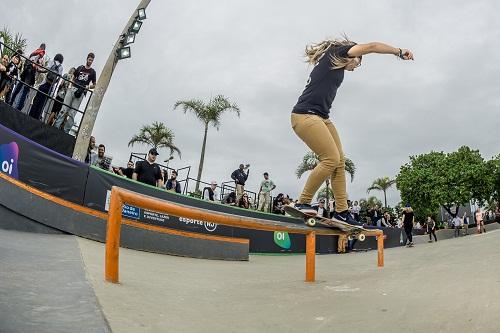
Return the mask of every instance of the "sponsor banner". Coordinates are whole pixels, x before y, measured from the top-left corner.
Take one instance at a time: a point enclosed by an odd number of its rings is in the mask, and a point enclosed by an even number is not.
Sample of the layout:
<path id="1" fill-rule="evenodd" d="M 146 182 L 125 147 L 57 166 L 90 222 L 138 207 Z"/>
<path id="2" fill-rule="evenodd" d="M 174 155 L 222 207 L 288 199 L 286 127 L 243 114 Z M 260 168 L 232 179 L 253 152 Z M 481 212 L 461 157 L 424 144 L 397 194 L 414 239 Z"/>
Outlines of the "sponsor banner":
<path id="1" fill-rule="evenodd" d="M 63 199 L 79 204 L 83 204 L 83 200 L 88 170 L 88 166 L 44 147 L 18 134 L 2 125 L 0 125 L 0 170 L 8 175 L 21 181 L 30 186 Z"/>

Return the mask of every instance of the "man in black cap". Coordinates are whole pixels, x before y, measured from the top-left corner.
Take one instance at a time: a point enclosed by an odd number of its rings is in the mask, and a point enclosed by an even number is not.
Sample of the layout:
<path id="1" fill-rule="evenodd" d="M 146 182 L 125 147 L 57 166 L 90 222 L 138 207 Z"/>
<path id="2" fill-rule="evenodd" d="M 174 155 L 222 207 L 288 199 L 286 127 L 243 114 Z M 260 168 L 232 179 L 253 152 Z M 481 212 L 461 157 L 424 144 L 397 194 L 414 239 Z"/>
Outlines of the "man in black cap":
<path id="1" fill-rule="evenodd" d="M 245 166 L 241 163 L 238 169 L 237 169 L 231 174 L 231 178 L 235 181 L 236 193 L 236 202 L 240 202 L 239 201 L 243 195 L 244 191 L 245 182 L 247 181 L 249 173 L 249 163 Z M 245 173 L 244 169 L 247 169 L 246 173 Z"/>
<path id="2" fill-rule="evenodd" d="M 152 186 L 161 187 L 163 186 L 163 181 L 160 168 L 155 162 L 158 155 L 156 148 L 150 149 L 146 160 L 137 162 L 135 168 L 132 178 L 133 179 L 143 183 L 148 184 Z"/>

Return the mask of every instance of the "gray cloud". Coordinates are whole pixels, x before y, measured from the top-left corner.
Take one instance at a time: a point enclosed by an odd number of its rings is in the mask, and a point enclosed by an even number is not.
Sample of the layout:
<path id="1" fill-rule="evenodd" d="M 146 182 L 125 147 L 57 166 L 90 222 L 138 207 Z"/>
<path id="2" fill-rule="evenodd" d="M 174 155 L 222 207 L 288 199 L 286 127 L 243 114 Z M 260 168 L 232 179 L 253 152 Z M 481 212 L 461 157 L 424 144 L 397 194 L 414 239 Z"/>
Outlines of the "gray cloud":
<path id="1" fill-rule="evenodd" d="M 486 159 L 498 153 L 498 110 L 500 105 L 499 84 L 500 64 L 496 61 L 500 34 L 495 21 L 500 5 L 494 1 L 421 1 L 417 2 L 383 1 L 352 1 L 343 3 L 328 1 L 195 1 L 169 2 L 153 0 L 147 11 L 148 18 L 132 47 L 132 58 L 119 63 L 103 103 L 94 132 L 98 142 L 106 144 L 116 163 L 124 165 L 131 150 L 126 143 L 142 125 L 161 120 L 176 134 L 175 142 L 183 152 L 182 161 L 176 158 L 170 165 L 177 167 L 190 165 L 196 175 L 203 132 L 202 124 L 192 115 L 171 108 L 177 99 L 199 98 L 208 99 L 215 94 L 225 94 L 242 109 L 241 119 L 232 114 L 225 115 L 220 130 L 210 129 L 203 179 L 225 181 L 240 162 L 252 163 L 249 188 L 256 189 L 264 171 L 269 171 L 280 191 L 296 197 L 306 179 L 297 180 L 294 171 L 307 149 L 290 129 L 289 114 L 303 88 L 310 69 L 303 61 L 302 52 L 306 44 L 345 32 L 357 42 L 381 41 L 414 50 L 415 62 L 402 62 L 391 56 L 367 55 L 360 70 L 347 74 L 332 109 L 332 118 L 341 134 L 345 152 L 358 165 L 355 181 L 348 185 L 351 199 L 366 197 L 366 189 L 375 178 L 385 176 L 394 177 L 410 155 L 436 150 L 452 151 L 464 144 L 480 150 Z M 18 1 L 7 0 L 3 7 L 10 9 L 0 14 L 1 23 L 22 34 L 29 40 L 29 50 L 46 41 L 49 54 L 64 53 L 66 67 L 80 65 L 90 49 L 96 53 L 95 67 L 99 73 L 116 38 L 138 1 L 131 1 L 52 1 L 41 5 L 35 0 Z M 388 194 L 392 205 L 400 199 L 395 189 Z M 132 151 L 146 151 L 145 147 L 136 146 Z M 167 155 L 167 151 L 161 151 L 161 159 Z"/>

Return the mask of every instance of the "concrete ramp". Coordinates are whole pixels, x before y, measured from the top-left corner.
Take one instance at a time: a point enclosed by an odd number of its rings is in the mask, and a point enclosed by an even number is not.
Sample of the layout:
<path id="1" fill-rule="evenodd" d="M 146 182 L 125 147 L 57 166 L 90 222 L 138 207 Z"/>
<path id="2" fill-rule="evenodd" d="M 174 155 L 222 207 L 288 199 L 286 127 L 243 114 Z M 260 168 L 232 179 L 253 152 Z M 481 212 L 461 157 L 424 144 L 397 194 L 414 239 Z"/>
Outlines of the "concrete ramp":
<path id="1" fill-rule="evenodd" d="M 0 332 L 110 332 L 109 326 L 103 315 L 93 290 L 86 278 L 86 274 L 82 258 L 76 237 L 68 235 L 40 234 L 0 230 Z"/>

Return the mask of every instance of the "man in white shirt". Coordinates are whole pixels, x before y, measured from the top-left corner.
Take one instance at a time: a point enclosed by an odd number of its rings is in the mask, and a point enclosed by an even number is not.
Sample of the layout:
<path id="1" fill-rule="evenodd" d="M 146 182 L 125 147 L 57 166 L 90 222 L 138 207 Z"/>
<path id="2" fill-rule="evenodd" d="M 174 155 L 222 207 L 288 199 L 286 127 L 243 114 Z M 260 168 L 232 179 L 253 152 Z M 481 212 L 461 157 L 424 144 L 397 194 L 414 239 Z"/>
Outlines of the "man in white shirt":
<path id="1" fill-rule="evenodd" d="M 276 187 L 272 180 L 269 179 L 269 175 L 266 171 L 263 175 L 264 179 L 261 183 L 261 184 L 259 192 L 259 203 L 258 210 L 260 211 L 269 212 L 269 208 L 271 203 L 271 191 L 275 189 Z"/>

